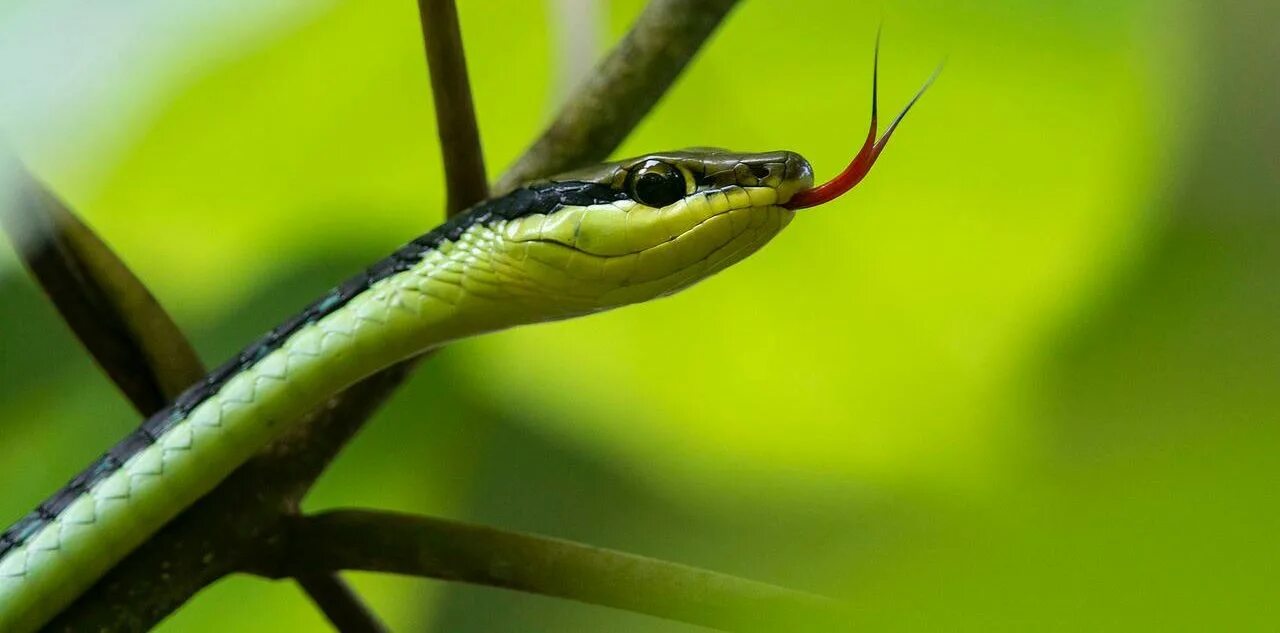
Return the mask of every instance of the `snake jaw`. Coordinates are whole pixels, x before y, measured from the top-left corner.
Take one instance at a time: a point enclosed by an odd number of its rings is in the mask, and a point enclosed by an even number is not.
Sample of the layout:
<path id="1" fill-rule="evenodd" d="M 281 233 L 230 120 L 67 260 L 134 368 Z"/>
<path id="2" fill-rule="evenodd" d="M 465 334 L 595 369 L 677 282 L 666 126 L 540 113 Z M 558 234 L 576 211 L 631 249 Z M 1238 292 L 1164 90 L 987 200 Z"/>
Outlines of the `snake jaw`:
<path id="1" fill-rule="evenodd" d="M 863 144 L 858 152 L 848 165 L 837 176 L 822 184 L 798 193 L 782 206 L 793 210 L 797 210 L 817 206 L 836 199 L 851 190 L 866 177 L 883 151 L 892 135 L 906 115 L 936 79 L 944 65 L 939 65 L 898 115 L 894 119 L 880 138 L 876 140 L 878 121 L 878 65 L 880 41 L 880 36 L 877 32 L 873 68 L 873 81 L 871 118 L 868 131 Z"/>

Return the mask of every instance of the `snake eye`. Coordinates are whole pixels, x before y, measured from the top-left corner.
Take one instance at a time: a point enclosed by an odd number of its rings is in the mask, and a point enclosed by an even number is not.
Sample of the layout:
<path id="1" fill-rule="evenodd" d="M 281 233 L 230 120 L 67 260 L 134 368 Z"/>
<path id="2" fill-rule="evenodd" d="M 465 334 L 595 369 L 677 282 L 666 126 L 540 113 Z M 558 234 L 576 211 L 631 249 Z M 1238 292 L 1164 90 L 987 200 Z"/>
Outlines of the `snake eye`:
<path id="1" fill-rule="evenodd" d="M 656 160 L 648 160 L 629 174 L 627 182 L 628 193 L 634 200 L 649 207 L 662 208 L 684 197 L 686 193 L 686 185 L 684 176 L 679 169 L 669 164 Z"/>

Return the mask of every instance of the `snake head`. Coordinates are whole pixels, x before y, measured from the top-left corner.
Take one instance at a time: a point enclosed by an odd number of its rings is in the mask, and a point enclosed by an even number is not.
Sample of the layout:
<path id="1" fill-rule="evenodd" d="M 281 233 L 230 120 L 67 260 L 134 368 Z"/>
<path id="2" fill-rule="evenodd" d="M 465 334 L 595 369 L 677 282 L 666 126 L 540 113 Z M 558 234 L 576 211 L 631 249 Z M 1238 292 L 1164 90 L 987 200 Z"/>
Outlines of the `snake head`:
<path id="1" fill-rule="evenodd" d="M 468 275 L 474 275 L 466 294 L 484 302 L 495 298 L 502 306 L 519 305 L 519 310 L 487 304 L 476 315 L 500 315 L 492 327 L 575 316 L 672 294 L 718 272 L 758 250 L 790 222 L 797 210 L 828 203 L 849 191 L 869 173 L 902 119 L 937 75 L 937 70 L 877 140 L 876 70 L 873 75 L 871 124 L 860 150 L 846 168 L 832 180 L 816 187 L 809 162 L 795 152 L 737 153 L 710 147 L 651 154 L 591 167 L 530 184 L 481 205 L 445 227 L 449 236 L 469 240 L 461 249 L 464 291 Z"/>
<path id="2" fill-rule="evenodd" d="M 700 148 L 646 155 L 572 172 L 527 187 L 528 196 L 542 200 L 539 210 L 505 221 L 499 231 L 506 258 L 524 263 L 520 269 L 531 292 L 527 300 L 547 306 L 573 306 L 562 314 L 548 315 L 553 318 L 606 309 L 670 294 L 693 284 L 755 252 L 788 224 L 795 213 L 785 206 L 798 193 L 813 187 L 812 169 L 803 157 L 788 151 L 748 154 Z"/>

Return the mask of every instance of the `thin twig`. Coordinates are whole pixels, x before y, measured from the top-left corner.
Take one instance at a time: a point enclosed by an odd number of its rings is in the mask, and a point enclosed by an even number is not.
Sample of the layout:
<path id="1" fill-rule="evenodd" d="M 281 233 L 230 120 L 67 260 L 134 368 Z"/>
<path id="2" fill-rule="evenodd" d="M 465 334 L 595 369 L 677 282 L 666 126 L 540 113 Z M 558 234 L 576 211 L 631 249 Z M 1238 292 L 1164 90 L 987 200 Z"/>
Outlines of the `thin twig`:
<path id="1" fill-rule="evenodd" d="M 476 119 L 456 6 L 453 0 L 418 0 L 419 14 L 426 51 L 447 187 L 446 214 L 451 216 L 487 198 L 488 186 L 479 129 Z"/>
<path id="2" fill-rule="evenodd" d="M 4 229 L 25 264 L 70 328 L 103 370 L 144 417 L 153 414 L 206 373 L 191 344 L 145 286 L 110 248 L 73 214 L 68 207 L 22 167 L 15 164 L 10 167 L 17 182 L 11 213 L 0 214 Z"/>
<path id="3" fill-rule="evenodd" d="M 522 591 L 610 607 L 730 631 L 761 631 L 794 630 L 797 626 L 829 628 L 845 620 L 842 607 L 830 599 L 660 560 L 550 538 L 443 520 L 377 511 L 341 510 L 295 519 L 287 537 L 277 540 L 284 549 L 277 568 L 265 571 L 270 576 L 304 575 L 342 570 L 361 570 L 419 576 Z"/>
<path id="4" fill-rule="evenodd" d="M 598 66 L 595 72 L 571 94 L 550 126 L 497 183 L 495 193 L 505 193 L 525 182 L 604 160 L 634 128 L 672 84 L 735 5 L 738 0 L 652 0 L 627 35 Z"/>
<path id="5" fill-rule="evenodd" d="M 384 633 L 389 630 L 366 605 L 364 605 L 348 584 L 335 574 L 329 573 L 321 573 L 313 575 L 299 575 L 295 579 L 340 633 Z"/>

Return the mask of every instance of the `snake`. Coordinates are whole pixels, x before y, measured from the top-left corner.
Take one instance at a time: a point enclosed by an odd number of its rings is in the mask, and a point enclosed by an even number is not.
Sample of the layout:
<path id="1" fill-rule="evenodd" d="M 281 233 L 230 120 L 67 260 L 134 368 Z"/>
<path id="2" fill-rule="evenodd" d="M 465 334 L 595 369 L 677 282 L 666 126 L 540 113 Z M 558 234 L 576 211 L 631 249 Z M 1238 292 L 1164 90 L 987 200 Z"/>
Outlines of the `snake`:
<path id="1" fill-rule="evenodd" d="M 937 75 L 937 70 L 877 139 L 876 91 L 873 79 L 871 126 L 860 150 L 840 174 L 816 187 L 810 162 L 795 152 L 738 153 L 710 147 L 663 152 L 599 164 L 528 183 L 458 214 L 337 286 L 218 367 L 140 425 L 32 511 L 0 534 L 0 632 L 23 633 L 39 630 L 177 514 L 200 499 L 248 459 L 337 392 L 385 368 L 455 340 L 528 324 L 566 319 L 667 296 L 699 282 L 759 250 L 792 221 L 797 211 L 832 201 L 856 186 L 872 168 L 897 126 Z"/>

